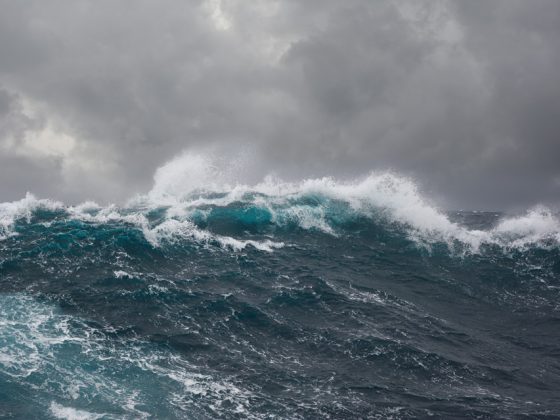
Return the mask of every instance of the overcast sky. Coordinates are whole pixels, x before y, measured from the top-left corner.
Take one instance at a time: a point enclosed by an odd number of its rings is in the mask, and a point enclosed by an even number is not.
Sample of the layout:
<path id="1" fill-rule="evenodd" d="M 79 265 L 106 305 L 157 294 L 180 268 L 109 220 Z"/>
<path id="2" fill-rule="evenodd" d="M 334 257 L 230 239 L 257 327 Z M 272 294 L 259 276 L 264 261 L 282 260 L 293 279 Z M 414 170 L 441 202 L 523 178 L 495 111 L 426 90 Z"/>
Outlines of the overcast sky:
<path id="1" fill-rule="evenodd" d="M 334 175 L 342 178 L 387 168 L 416 178 L 424 191 L 450 208 L 505 209 L 560 201 L 560 0 L 379 1 L 365 0 L 242 0 L 168 1 L 0 0 L 0 201 L 20 199 L 28 190 L 39 196 L 75 202 L 88 198 L 100 201 L 119 201 L 150 188 L 155 169 L 183 150 L 211 146 L 226 153 L 246 148 L 252 152 L 255 173 L 273 171 L 285 177 Z"/>

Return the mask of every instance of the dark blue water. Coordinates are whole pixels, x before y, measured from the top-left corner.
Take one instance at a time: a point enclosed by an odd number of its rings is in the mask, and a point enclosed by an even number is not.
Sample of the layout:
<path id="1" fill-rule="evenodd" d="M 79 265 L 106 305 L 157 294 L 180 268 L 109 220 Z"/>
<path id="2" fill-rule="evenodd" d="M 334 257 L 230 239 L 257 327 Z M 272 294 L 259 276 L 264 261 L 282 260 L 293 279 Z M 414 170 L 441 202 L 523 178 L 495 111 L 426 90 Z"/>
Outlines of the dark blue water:
<path id="1" fill-rule="evenodd" d="M 0 418 L 229 418 L 500 418 L 558 418 L 560 414 L 560 254 L 556 217 L 541 209 L 513 219 L 497 213 L 433 213 L 412 200 L 408 210 L 393 204 L 357 209 L 354 202 L 339 195 L 306 191 L 277 199 L 260 192 L 245 193 L 241 198 L 222 201 L 227 194 L 198 194 L 180 211 L 167 205 L 100 208 L 90 204 L 75 208 L 28 197 L 0 208 Z"/>

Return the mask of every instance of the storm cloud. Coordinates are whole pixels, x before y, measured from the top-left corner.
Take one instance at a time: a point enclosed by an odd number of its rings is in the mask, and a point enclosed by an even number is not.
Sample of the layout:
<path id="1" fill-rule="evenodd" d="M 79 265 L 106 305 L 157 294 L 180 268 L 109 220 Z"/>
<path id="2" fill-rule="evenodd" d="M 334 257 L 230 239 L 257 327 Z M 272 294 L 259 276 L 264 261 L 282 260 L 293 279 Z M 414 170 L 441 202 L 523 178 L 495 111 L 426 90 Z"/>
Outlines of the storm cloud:
<path id="1" fill-rule="evenodd" d="M 1 1 L 0 21 L 0 201 L 20 198 L 29 190 L 40 196 L 76 201 L 89 198 L 104 201 L 118 201 L 149 189 L 155 169 L 183 150 L 212 147 L 230 152 L 248 148 L 255 157 L 255 171 L 275 172 L 282 176 L 353 176 L 373 170 L 393 170 L 416 178 L 424 190 L 451 208 L 506 209 L 538 203 L 559 203 L 560 187 L 560 2 L 554 0 L 432 1 L 309 0 L 103 1 Z"/>

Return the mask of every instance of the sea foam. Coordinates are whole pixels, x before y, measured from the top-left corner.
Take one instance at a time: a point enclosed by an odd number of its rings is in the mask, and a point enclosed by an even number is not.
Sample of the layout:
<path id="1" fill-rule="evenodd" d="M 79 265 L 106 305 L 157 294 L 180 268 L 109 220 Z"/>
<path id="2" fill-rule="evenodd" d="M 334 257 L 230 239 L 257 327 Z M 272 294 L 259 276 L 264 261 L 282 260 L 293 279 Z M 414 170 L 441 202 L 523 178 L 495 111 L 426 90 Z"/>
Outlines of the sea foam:
<path id="1" fill-rule="evenodd" d="M 200 228 L 193 219 L 194 214 L 204 218 L 214 209 L 224 208 L 236 204 L 245 209 L 259 209 L 265 212 L 270 223 L 282 226 L 293 224 L 304 230 L 316 230 L 333 235 L 339 234 L 332 213 L 336 213 L 338 219 L 364 217 L 383 223 L 395 223 L 403 227 L 410 238 L 424 245 L 443 242 L 452 247 L 459 244 L 470 252 L 478 252 L 483 245 L 520 249 L 532 245 L 550 246 L 560 244 L 560 220 L 550 209 L 540 206 L 530 209 L 523 215 L 503 218 L 494 228 L 486 230 L 470 229 L 454 221 L 422 194 L 414 180 L 391 172 L 372 172 L 362 177 L 350 180 L 342 180 L 331 177 L 314 178 L 297 181 L 287 181 L 269 175 L 254 183 L 242 182 L 236 171 L 239 167 L 233 159 L 230 163 L 205 154 L 185 153 L 162 165 L 154 174 L 154 185 L 147 194 L 135 196 L 123 207 L 113 205 L 101 206 L 93 202 L 86 202 L 79 205 L 66 207 L 61 203 L 50 200 L 40 200 L 29 194 L 22 200 L 0 204 L 0 240 L 16 234 L 14 227 L 17 220 L 30 221 L 34 212 L 39 209 L 64 210 L 70 218 L 98 224 L 123 223 L 132 225 L 139 229 L 150 244 L 155 247 L 184 240 L 189 240 L 205 244 L 213 244 L 238 251 L 250 246 L 262 251 L 271 251 L 285 244 L 271 240 L 245 240 L 217 234 Z M 155 222 L 148 219 L 148 213 L 163 209 L 164 219 Z M 343 206 L 335 212 L 334 205 Z"/>
<path id="2" fill-rule="evenodd" d="M 326 177 L 290 182 L 271 176 L 266 176 L 261 182 L 251 185 L 238 182 L 230 168 L 220 168 L 208 155 L 185 153 L 157 169 L 152 190 L 145 196 L 136 197 L 135 201 L 154 206 L 169 206 L 168 213 L 171 217 L 188 214 L 192 209 L 202 206 L 226 206 L 238 202 L 266 209 L 270 212 L 272 221 L 281 224 L 289 220 L 296 223 L 303 229 L 316 229 L 332 234 L 336 232 L 326 215 L 325 207 L 321 205 L 321 200 L 332 200 L 345 203 L 350 211 L 362 216 L 371 217 L 382 215 L 389 221 L 398 223 L 406 227 L 411 238 L 423 243 L 444 242 L 452 246 L 455 241 L 465 245 L 472 251 L 477 252 L 483 244 L 495 245 L 507 248 L 521 248 L 533 244 L 560 243 L 560 222 L 550 209 L 540 205 L 530 209 L 523 215 L 503 218 L 497 226 L 489 230 L 470 229 L 451 221 L 447 215 L 420 193 L 418 186 L 412 179 L 393 173 L 372 172 L 363 177 L 351 180 L 338 180 L 332 177 Z M 300 204 L 310 197 L 317 199 L 318 205 Z"/>
<path id="3" fill-rule="evenodd" d="M 48 409 L 54 418 L 67 419 L 128 418 L 141 419 L 151 417 L 144 410 L 147 400 L 155 407 L 168 404 L 161 395 L 182 396 L 175 404 L 180 417 L 201 417 L 192 413 L 208 411 L 207 404 L 211 403 L 219 409 L 224 400 L 244 408 L 249 405 L 250 392 L 237 387 L 230 381 L 199 372 L 186 361 L 149 342 L 131 338 L 119 340 L 112 338 L 111 330 L 64 313 L 56 306 L 23 294 L 4 295 L 0 296 L 0 375 L 14 379 L 38 393 L 38 389 L 57 400 L 41 401 L 40 405 L 49 404 Z M 91 405 L 91 401 L 110 410 L 113 414 L 99 414 L 83 409 Z"/>
<path id="4" fill-rule="evenodd" d="M 0 203 L 0 240 L 16 235 L 14 229 L 15 221 L 24 219 L 29 223 L 34 212 L 39 209 L 45 209 L 54 211 L 64 208 L 63 204 L 57 201 L 46 199 L 38 199 L 32 194 L 28 192 L 23 199 L 11 202 L 6 202 Z"/>

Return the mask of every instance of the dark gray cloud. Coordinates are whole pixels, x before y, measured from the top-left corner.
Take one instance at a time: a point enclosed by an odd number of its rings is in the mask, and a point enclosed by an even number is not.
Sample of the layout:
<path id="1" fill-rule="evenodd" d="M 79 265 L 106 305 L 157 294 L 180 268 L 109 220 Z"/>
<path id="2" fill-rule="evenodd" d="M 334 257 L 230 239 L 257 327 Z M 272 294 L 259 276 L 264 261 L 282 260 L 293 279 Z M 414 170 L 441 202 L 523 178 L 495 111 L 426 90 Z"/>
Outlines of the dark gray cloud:
<path id="1" fill-rule="evenodd" d="M 118 200 L 149 188 L 154 170 L 182 150 L 210 145 L 225 146 L 229 151 L 249 146 L 259 159 L 254 171 L 273 171 L 288 176 L 327 175 L 353 176 L 374 169 L 392 169 L 418 178 L 422 187 L 451 207 L 492 208 L 523 206 L 539 202 L 558 202 L 560 190 L 560 3 L 554 0 L 436 1 L 432 2 L 348 0 L 162 1 L 52 1 L 0 1 L 0 201 L 21 197 L 27 191 L 68 200 Z"/>

